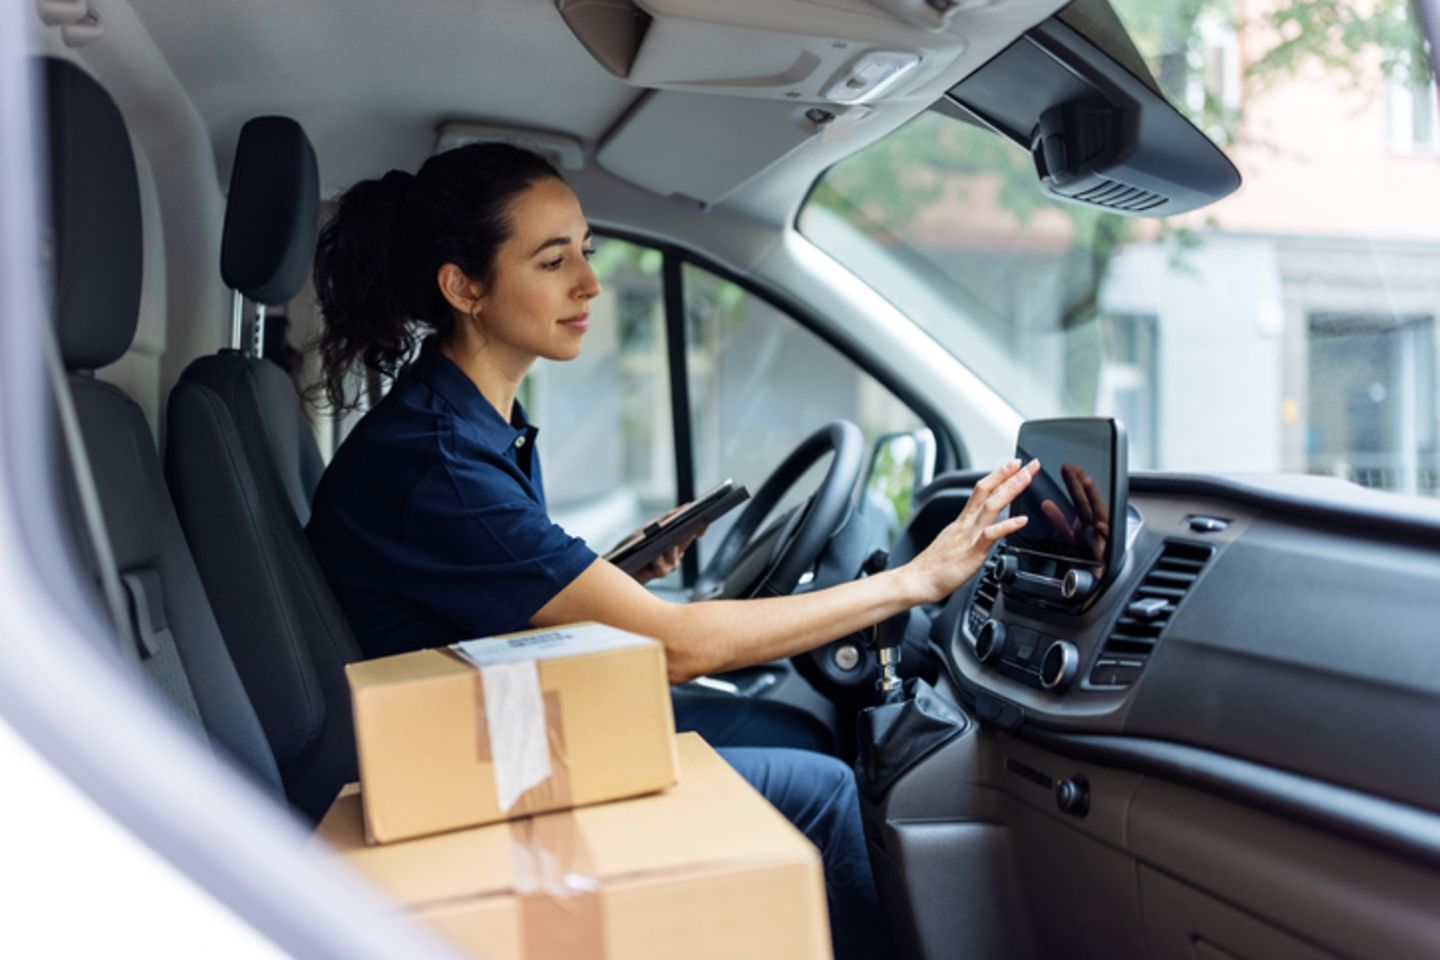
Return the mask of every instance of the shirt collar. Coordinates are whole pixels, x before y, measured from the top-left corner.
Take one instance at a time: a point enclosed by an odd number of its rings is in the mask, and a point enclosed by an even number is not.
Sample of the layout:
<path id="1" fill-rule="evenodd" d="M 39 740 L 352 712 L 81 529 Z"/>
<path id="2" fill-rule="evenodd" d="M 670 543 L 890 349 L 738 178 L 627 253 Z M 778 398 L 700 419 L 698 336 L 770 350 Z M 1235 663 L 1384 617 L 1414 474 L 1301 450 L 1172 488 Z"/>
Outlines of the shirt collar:
<path id="1" fill-rule="evenodd" d="M 532 444 L 537 430 L 529 423 L 518 397 L 513 403 L 511 419 L 508 424 L 474 383 L 440 348 L 437 337 L 430 337 L 423 344 L 419 358 L 409 370 L 438 394 L 471 426 L 479 431 L 486 444 L 497 452 L 507 447 L 524 447 Z"/>

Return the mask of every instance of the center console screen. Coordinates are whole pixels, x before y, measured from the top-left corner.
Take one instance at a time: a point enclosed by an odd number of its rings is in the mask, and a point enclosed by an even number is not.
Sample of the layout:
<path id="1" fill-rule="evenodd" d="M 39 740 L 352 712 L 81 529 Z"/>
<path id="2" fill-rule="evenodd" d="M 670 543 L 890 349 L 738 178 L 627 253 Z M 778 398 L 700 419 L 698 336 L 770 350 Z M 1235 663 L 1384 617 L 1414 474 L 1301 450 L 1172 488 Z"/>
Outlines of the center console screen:
<path id="1" fill-rule="evenodd" d="M 1011 516 L 1027 515 L 1028 524 L 1006 540 L 1015 549 L 1109 569 L 1118 567 L 1119 552 L 1123 550 L 1128 480 L 1124 432 L 1118 421 L 1108 418 L 1067 418 L 1027 421 L 1021 426 L 1015 455 L 1025 463 L 1037 457 L 1042 467 L 1027 489 L 1011 504 Z"/>

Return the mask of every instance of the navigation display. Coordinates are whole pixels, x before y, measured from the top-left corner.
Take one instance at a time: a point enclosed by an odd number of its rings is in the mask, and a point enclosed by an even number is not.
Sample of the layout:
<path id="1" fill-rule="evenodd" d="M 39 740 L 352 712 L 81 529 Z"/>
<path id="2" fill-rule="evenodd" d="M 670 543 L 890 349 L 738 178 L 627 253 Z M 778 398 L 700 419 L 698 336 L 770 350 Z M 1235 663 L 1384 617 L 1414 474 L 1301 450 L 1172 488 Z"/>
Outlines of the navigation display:
<path id="1" fill-rule="evenodd" d="M 1011 516 L 1026 515 L 1029 519 L 1026 527 L 1006 539 L 1014 547 L 1108 568 L 1115 552 L 1115 525 L 1123 539 L 1125 499 L 1128 489 L 1123 430 L 1115 420 L 1107 418 L 1068 418 L 1025 422 L 1020 429 L 1015 456 L 1026 462 L 1038 457 L 1042 467 L 1028 488 L 1011 504 Z"/>

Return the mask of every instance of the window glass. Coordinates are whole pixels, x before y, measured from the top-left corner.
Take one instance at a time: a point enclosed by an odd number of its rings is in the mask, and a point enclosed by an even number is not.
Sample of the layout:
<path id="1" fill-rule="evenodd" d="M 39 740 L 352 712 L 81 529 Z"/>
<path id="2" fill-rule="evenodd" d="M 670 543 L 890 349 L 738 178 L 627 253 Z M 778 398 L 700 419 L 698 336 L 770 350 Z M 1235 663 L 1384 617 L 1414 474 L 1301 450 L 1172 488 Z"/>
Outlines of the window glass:
<path id="1" fill-rule="evenodd" d="M 539 361 L 523 385 L 521 399 L 538 427 L 549 511 L 558 523 L 602 554 L 639 526 L 674 505 L 676 493 L 673 423 L 667 365 L 660 251 L 612 238 L 597 238 L 593 264 L 604 292 L 591 303 L 591 323 L 580 358 L 562 363 Z"/>
<path id="2" fill-rule="evenodd" d="M 802 232 L 873 286 L 1026 416 L 1113 414 L 1126 422 L 1137 469 L 1309 472 L 1402 492 L 1435 493 L 1440 390 L 1436 318 L 1440 311 L 1440 157 L 1436 145 L 1436 93 L 1410 6 L 1402 0 L 1339 0 L 1323 3 L 1253 4 L 1230 0 L 1116 0 L 1114 7 L 1160 91 L 1225 150 L 1245 178 L 1241 190 L 1208 208 L 1163 220 L 1131 219 L 1049 200 L 1041 191 L 1028 152 L 987 130 L 932 111 L 842 162 L 824 174 L 798 220 Z"/>
<path id="3" fill-rule="evenodd" d="M 1306 452 L 1312 473 L 1351 475 L 1367 486 L 1433 495 L 1437 493 L 1434 327 L 1433 318 L 1320 313 L 1311 316 L 1308 343 L 1308 375 L 1312 380 L 1330 379 L 1326 389 L 1314 399 L 1306 437 Z"/>
<path id="4" fill-rule="evenodd" d="M 917 429 L 924 426 L 915 414 L 885 387 L 828 344 L 769 303 L 705 269 L 687 264 L 682 272 L 687 336 L 689 386 L 697 484 L 700 493 L 728 477 L 749 487 L 752 493 L 799 443 L 816 430 L 840 417 L 860 425 L 869 450 L 882 434 Z M 829 463 L 825 458 L 796 483 L 782 509 L 813 492 Z M 716 545 L 736 513 L 715 524 L 706 541 Z"/>
<path id="5" fill-rule="evenodd" d="M 1400 154 L 1431 155 L 1440 154 L 1440 89 L 1433 78 L 1407 76 L 1392 77 L 1390 86 L 1389 113 L 1391 149 Z"/>

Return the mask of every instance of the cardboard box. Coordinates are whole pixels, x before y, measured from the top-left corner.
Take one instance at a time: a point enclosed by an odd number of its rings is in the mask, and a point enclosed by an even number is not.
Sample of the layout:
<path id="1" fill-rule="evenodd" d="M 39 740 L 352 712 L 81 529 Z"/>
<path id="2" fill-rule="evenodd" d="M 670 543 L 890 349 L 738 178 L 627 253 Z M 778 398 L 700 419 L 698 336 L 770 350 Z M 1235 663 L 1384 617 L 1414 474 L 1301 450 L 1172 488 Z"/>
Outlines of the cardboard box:
<path id="1" fill-rule="evenodd" d="M 822 870 L 817 849 L 695 734 L 679 735 L 680 784 L 664 793 L 394 844 L 368 846 L 363 835 L 360 798 L 353 786 L 341 794 L 320 825 L 316 835 L 403 905 L 400 914 L 429 923 L 466 950 L 497 960 L 697 958 L 805 960 L 831 957 Z"/>
<path id="2" fill-rule="evenodd" d="M 656 641 L 594 623 L 532 631 L 348 664 L 367 831 L 371 842 L 385 842 L 657 791 L 675 783 L 674 726 L 663 647 Z"/>

